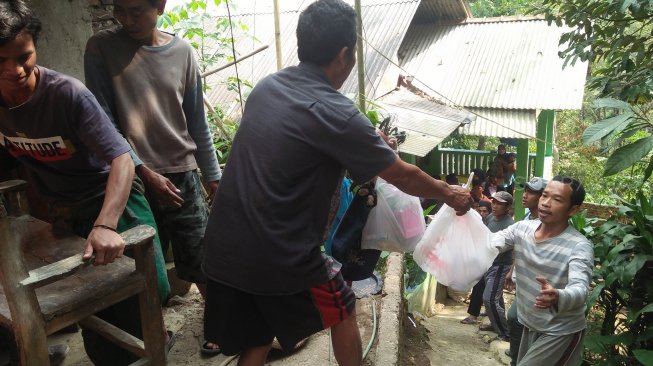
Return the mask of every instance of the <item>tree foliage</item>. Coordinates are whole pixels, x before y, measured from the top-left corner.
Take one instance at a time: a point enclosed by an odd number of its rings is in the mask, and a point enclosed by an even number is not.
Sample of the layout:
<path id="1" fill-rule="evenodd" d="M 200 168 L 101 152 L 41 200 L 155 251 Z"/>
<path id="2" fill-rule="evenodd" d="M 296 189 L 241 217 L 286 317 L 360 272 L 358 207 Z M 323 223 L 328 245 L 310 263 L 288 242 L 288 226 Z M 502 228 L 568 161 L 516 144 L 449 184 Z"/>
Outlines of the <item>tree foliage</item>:
<path id="1" fill-rule="evenodd" d="M 541 6 L 535 7 L 536 11 L 543 13 L 548 21 L 560 26 L 565 24 L 572 28 L 562 36 L 561 43 L 567 46 L 560 54 L 570 62 L 590 60 L 592 67 L 588 87 L 599 92 L 600 96 L 611 97 L 625 101 L 641 103 L 651 100 L 653 85 L 653 40 L 651 36 L 653 17 L 653 2 L 646 0 L 543 0 Z"/>
<path id="2" fill-rule="evenodd" d="M 469 2 L 472 13 L 474 17 L 495 17 L 502 16 L 523 15 L 527 13 L 528 9 L 532 8 L 535 4 L 539 4 L 541 0 L 473 0 Z"/>
<path id="3" fill-rule="evenodd" d="M 222 6 L 234 6 L 233 0 L 187 0 L 186 2 L 163 13 L 158 19 L 158 27 L 166 30 L 170 30 L 188 40 L 195 51 L 201 73 L 221 64 L 225 64 L 234 60 L 233 49 L 234 40 L 231 36 L 231 30 L 236 28 L 247 32 L 247 27 L 241 22 L 232 20 L 226 17 L 217 17 L 208 9 L 212 6 L 216 9 Z M 220 106 L 214 105 L 211 112 L 207 113 L 209 125 L 212 131 L 214 144 L 217 154 L 220 164 L 226 163 L 231 149 L 233 138 L 238 128 L 238 123 L 225 118 L 225 114 Z M 229 90 L 243 90 L 242 94 L 244 100 L 253 87 L 249 81 L 229 76 L 220 82 Z M 210 90 L 205 77 L 203 83 L 204 91 Z"/>
<path id="4" fill-rule="evenodd" d="M 575 227 L 593 241 L 596 264 L 593 275 L 594 286 L 588 300 L 588 309 L 597 306 L 589 314 L 590 327 L 585 342 L 587 360 L 593 364 L 604 365 L 634 365 L 640 363 L 646 365 L 653 365 L 653 352 L 650 351 L 653 346 L 653 284 L 650 280 L 653 270 L 653 202 L 640 192 L 636 198 L 630 201 L 620 200 L 619 213 L 604 222 L 585 218 L 584 212 L 574 217 L 572 222 Z"/>

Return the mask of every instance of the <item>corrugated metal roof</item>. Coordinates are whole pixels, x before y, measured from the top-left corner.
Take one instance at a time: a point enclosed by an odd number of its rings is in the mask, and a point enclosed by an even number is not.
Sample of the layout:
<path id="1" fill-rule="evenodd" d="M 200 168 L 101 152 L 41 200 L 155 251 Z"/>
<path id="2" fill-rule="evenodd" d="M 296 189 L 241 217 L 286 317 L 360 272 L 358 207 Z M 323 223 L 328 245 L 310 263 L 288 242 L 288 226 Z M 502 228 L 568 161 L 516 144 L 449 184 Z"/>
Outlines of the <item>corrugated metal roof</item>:
<path id="1" fill-rule="evenodd" d="M 433 89 L 458 105 L 466 107 L 516 109 L 581 109 L 587 66 L 587 62 L 578 62 L 563 69 L 564 60 L 558 57 L 559 39 L 565 28 L 549 25 L 543 20 L 513 21 L 486 19 L 485 20 L 455 25 L 430 25 L 414 24 L 409 30 L 399 52 L 402 67 L 416 77 L 414 84 L 424 90 Z"/>
<path id="2" fill-rule="evenodd" d="M 465 108 L 477 116 L 475 121 L 462 127 L 460 132 L 465 135 L 512 138 L 535 138 L 537 121 L 535 110 L 513 110 L 501 109 L 479 108 Z"/>
<path id="3" fill-rule="evenodd" d="M 399 146 L 399 151 L 419 156 L 425 156 L 437 145 L 463 123 L 468 123 L 473 120 L 474 116 L 465 111 L 453 108 L 417 95 L 404 89 L 400 89 L 383 96 L 375 101 L 386 111 L 396 115 L 397 119 L 395 123 L 399 130 L 406 132 L 406 141 Z"/>
<path id="4" fill-rule="evenodd" d="M 232 14 L 232 18 L 247 26 L 249 30 L 234 29 L 237 55 L 244 55 L 264 45 L 270 45 L 268 49 L 238 64 L 239 77 L 254 84 L 267 75 L 276 71 L 276 52 L 274 42 L 274 24 L 271 1 L 259 1 L 245 3 Z M 362 7 L 362 16 L 365 39 L 383 54 L 396 58 L 396 54 L 420 2 L 419 0 L 365 0 Z M 312 0 L 282 0 L 283 5 L 280 16 L 283 66 L 294 65 L 298 63 L 296 48 L 296 27 L 299 14 L 302 9 L 310 4 Z M 366 93 L 368 99 L 384 94 L 396 85 L 396 79 L 384 82 L 383 77 L 390 62 L 366 44 L 364 48 L 367 80 Z M 224 85 L 224 80 L 235 76 L 235 68 L 231 67 L 209 77 L 208 83 L 212 88 L 206 93 L 211 104 L 221 106 L 226 113 L 232 117 L 240 112 L 237 91 L 231 90 Z M 357 94 L 357 82 L 356 71 L 352 73 L 341 89 L 342 94 Z"/>
<path id="5" fill-rule="evenodd" d="M 466 0 L 422 0 L 414 21 L 421 23 L 430 23 L 434 21 L 448 20 L 455 21 L 460 21 L 472 16 L 471 15 L 471 11 Z"/>

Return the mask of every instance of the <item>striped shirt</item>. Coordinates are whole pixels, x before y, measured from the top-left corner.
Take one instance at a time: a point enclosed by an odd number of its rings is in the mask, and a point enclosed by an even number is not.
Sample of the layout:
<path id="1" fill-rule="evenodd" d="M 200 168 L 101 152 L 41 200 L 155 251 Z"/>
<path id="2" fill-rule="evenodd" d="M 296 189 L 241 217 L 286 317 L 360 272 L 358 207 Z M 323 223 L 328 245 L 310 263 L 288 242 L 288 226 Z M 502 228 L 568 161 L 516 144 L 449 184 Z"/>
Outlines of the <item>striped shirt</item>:
<path id="1" fill-rule="evenodd" d="M 586 301 L 589 292 L 593 269 L 593 248 L 590 242 L 570 225 L 558 236 L 537 243 L 533 234 L 542 222 L 535 220 L 518 222 L 493 235 L 492 245 L 503 251 L 514 249 L 517 294 L 516 301 L 519 321 L 530 329 L 550 335 L 565 335 L 580 331 L 586 327 L 585 319 Z M 539 309 L 533 306 L 541 288 L 540 284 L 535 278 L 539 275 L 545 277 L 551 285 L 558 290 L 558 305 L 548 309 Z"/>

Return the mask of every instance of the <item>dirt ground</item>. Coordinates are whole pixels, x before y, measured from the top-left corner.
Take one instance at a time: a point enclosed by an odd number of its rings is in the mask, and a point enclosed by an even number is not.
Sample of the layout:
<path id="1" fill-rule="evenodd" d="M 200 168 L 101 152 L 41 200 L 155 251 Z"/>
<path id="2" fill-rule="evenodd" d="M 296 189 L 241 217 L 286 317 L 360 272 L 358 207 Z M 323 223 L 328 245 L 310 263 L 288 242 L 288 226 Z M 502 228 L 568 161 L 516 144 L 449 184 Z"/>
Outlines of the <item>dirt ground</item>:
<path id="1" fill-rule="evenodd" d="M 404 319 L 401 340 L 399 366 L 465 366 L 496 366 L 509 365 L 510 359 L 504 354 L 504 350 L 509 348 L 509 343 L 494 339 L 496 333 L 479 331 L 478 326 L 463 324 L 459 322 L 467 316 L 467 304 L 449 300 L 444 304 L 436 304 L 436 314 L 429 318 L 422 318 L 416 315 L 417 319 Z M 487 318 L 481 317 L 482 322 L 488 323 Z"/>
<path id="2" fill-rule="evenodd" d="M 209 358 L 202 357 L 200 350 L 200 338 L 202 334 L 203 301 L 195 286 L 192 286 L 190 292 L 183 297 L 176 299 L 177 305 L 164 308 L 164 316 L 166 327 L 177 334 L 176 342 L 168 357 L 168 365 L 181 366 L 236 365 L 236 360 L 230 362 L 228 357 L 220 355 Z M 290 355 L 284 355 L 277 351 L 273 351 L 268 359 L 269 365 L 287 365 L 308 366 L 337 365 L 332 350 L 329 331 L 325 330 L 310 337 L 304 346 Z M 71 349 L 62 366 L 87 366 L 92 364 L 86 356 L 81 338 L 81 332 L 73 334 L 52 336 L 48 343 L 67 343 Z M 372 307 L 375 303 L 378 311 L 382 299 L 378 296 L 373 298 L 366 298 L 357 300 L 357 318 L 364 348 L 369 344 L 373 327 Z M 374 360 L 374 343 L 366 359 L 366 365 L 373 365 L 369 360 Z"/>

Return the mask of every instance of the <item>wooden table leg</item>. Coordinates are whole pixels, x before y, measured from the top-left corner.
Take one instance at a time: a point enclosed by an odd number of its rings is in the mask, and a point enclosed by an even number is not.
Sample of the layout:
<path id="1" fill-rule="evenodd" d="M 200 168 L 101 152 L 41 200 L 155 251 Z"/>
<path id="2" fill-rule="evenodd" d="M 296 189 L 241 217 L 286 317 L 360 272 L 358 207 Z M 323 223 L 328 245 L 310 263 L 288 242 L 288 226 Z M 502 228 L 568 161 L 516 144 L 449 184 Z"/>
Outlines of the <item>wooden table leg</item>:
<path id="1" fill-rule="evenodd" d="M 11 232 L 8 218 L 0 218 L 0 270 L 2 274 L 1 280 L 12 318 L 12 328 L 18 348 L 21 366 L 38 366 L 49 365 L 48 349 L 45 328 L 45 323 L 35 293 L 28 287 L 18 284 L 24 279 L 28 277 L 28 273 L 23 262 L 20 243 Z"/>

